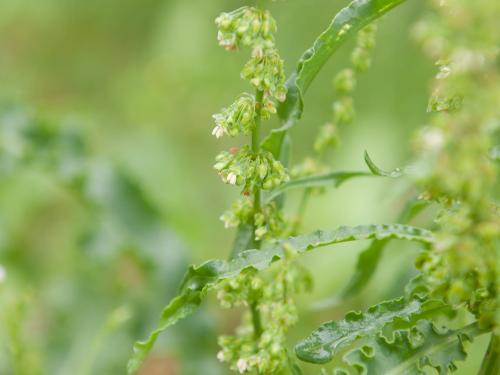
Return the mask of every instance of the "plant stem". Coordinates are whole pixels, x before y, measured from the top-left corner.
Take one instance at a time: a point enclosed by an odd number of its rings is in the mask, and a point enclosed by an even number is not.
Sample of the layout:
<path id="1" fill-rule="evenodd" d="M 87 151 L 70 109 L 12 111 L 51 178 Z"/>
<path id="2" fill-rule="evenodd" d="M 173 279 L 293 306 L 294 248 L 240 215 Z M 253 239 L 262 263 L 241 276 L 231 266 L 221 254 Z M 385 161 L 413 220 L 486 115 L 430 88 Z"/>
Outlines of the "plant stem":
<path id="1" fill-rule="evenodd" d="M 263 91 L 257 90 L 256 95 L 256 113 L 255 126 L 252 132 L 252 141 L 251 139 L 252 150 L 254 154 L 258 153 L 260 149 L 260 134 L 261 118 L 261 114 L 263 103 L 263 98 L 264 94 Z M 256 212 L 260 211 L 261 207 L 261 195 L 260 188 L 256 186 L 254 194 L 254 211 Z"/>
<path id="2" fill-rule="evenodd" d="M 251 144 L 253 153 L 256 154 L 260 151 L 260 136 L 261 114 L 263 103 L 263 98 L 264 94 L 263 91 L 257 90 L 256 95 L 256 113 L 255 126 L 252 132 L 252 137 Z M 252 321 L 254 332 L 255 338 L 259 339 L 262 333 L 262 324 L 260 312 L 258 309 L 258 301 L 250 302 L 250 309 L 252 317 Z M 254 196 L 254 212 L 259 212 L 261 209 L 261 196 L 260 187 L 255 187 Z M 259 249 L 261 244 L 260 241 L 255 241 L 255 248 Z"/>
<path id="3" fill-rule="evenodd" d="M 250 308 L 254 333 L 255 339 L 259 339 L 262 333 L 262 325 L 260 312 L 258 309 L 258 302 L 251 302 L 250 304 Z"/>
<path id="4" fill-rule="evenodd" d="M 483 359 L 481 367 L 478 375 L 500 375 L 500 336 L 493 333 L 486 353 Z"/>

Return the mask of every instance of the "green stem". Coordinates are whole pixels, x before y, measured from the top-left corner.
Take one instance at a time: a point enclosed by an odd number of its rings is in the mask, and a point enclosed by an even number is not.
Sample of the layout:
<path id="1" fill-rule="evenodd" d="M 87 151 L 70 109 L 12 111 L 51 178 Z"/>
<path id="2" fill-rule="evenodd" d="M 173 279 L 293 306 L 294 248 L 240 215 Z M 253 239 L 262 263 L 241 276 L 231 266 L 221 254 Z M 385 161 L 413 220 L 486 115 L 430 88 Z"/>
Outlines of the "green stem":
<path id="1" fill-rule="evenodd" d="M 256 154 L 260 151 L 260 137 L 261 115 L 264 94 L 263 91 L 257 90 L 256 95 L 256 113 L 255 126 L 252 132 L 252 137 L 251 144 L 253 153 Z M 260 338 L 262 331 L 262 324 L 260 311 L 258 309 L 258 302 L 250 302 L 250 309 L 252 317 L 252 321 L 254 333 L 256 339 Z M 261 209 L 261 194 L 260 187 L 255 187 L 254 196 L 254 212 L 259 212 Z M 255 248 L 259 249 L 261 245 L 260 241 L 255 241 Z M 255 225 L 254 228 L 255 231 Z"/>
<path id="2" fill-rule="evenodd" d="M 253 154 L 257 154 L 260 150 L 260 137 L 261 115 L 263 103 L 263 98 L 264 94 L 263 91 L 257 90 L 256 95 L 256 113 L 255 126 L 252 132 L 252 138 L 251 142 Z M 254 211 L 256 212 L 260 211 L 261 207 L 261 192 L 259 187 L 256 187 L 254 194 Z"/>
<path id="3" fill-rule="evenodd" d="M 486 353 L 483 359 L 481 367 L 478 375 L 500 375 L 500 336 L 493 333 Z"/>
<path id="4" fill-rule="evenodd" d="M 260 312 L 258 309 L 258 302 L 251 302 L 250 304 L 250 308 L 251 314 L 254 333 L 255 339 L 259 339 L 262 334 L 262 324 Z"/>

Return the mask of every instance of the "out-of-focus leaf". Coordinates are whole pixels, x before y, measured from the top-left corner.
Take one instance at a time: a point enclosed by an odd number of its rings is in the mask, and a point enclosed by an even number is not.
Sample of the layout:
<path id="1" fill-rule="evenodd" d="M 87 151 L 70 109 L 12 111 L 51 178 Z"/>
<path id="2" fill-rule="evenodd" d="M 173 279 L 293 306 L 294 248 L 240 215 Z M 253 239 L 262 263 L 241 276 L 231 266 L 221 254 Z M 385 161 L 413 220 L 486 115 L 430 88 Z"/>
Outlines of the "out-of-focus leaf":
<path id="1" fill-rule="evenodd" d="M 335 299 L 345 299 L 354 295 L 365 287 L 375 272 L 377 268 L 385 248 L 390 241 L 391 240 L 383 240 L 381 241 L 374 241 L 364 250 L 359 255 L 355 268 L 354 273 L 344 289 L 340 294 L 340 298 Z M 406 204 L 397 221 L 401 223 L 406 224 L 419 213 L 428 205 L 428 202 L 423 200 L 413 199 Z"/>
<path id="2" fill-rule="evenodd" d="M 486 332 L 480 329 L 476 322 L 461 329 L 442 332 L 437 330 L 431 323 L 425 320 L 420 320 L 412 330 L 394 331 L 394 339 L 388 339 L 380 335 L 368 336 L 362 347 L 345 355 L 344 362 L 353 368 L 358 369 L 363 373 L 368 374 L 401 375 L 421 375 L 427 373 L 425 368 L 435 368 L 440 375 L 445 375 L 457 369 L 455 362 L 465 360 L 467 355 L 464 345 L 465 341 L 471 341 L 475 337 Z"/>
<path id="3" fill-rule="evenodd" d="M 495 146 L 490 149 L 490 157 L 495 161 L 500 161 L 500 146 Z"/>
<path id="4" fill-rule="evenodd" d="M 263 141 L 263 147 L 272 152 L 277 159 L 279 157 L 282 144 L 286 132 L 296 124 L 303 112 L 303 96 L 316 76 L 328 60 L 341 46 L 361 29 L 406 0 L 354 0 L 346 7 L 337 13 L 329 27 L 316 39 L 312 47 L 307 50 L 300 59 L 296 70 L 287 81 L 288 97 L 278 108 L 278 114 L 282 122 L 282 126 L 271 131 L 270 135 Z"/>
<path id="5" fill-rule="evenodd" d="M 377 176 L 396 178 L 403 176 L 403 171 L 401 168 L 397 168 L 392 171 L 385 171 L 380 168 L 377 166 L 375 164 L 370 157 L 367 151 L 365 151 L 364 158 L 367 165 L 372 173 Z"/>
<path id="6" fill-rule="evenodd" d="M 440 314 L 451 315 L 452 311 L 450 307 L 440 301 L 430 300 L 425 301 L 417 298 L 408 301 L 404 298 L 399 298 L 374 305 L 365 312 L 349 312 L 343 320 L 326 322 L 313 332 L 305 339 L 300 341 L 295 348 L 297 356 L 303 361 L 320 364 L 329 362 L 342 349 L 347 347 L 357 340 L 366 337 L 372 337 L 379 334 L 383 328 L 397 320 L 412 326 L 426 314 L 430 313 L 435 315 Z"/>
<path id="7" fill-rule="evenodd" d="M 145 341 L 137 342 L 134 347 L 134 353 L 128 364 L 128 370 L 130 374 L 135 373 L 154 344 L 159 334 L 169 327 L 193 312 L 197 308 L 208 291 L 224 280 L 236 276 L 246 269 L 253 268 L 259 270 L 267 269 L 273 262 L 282 258 L 284 254 L 284 247 L 290 247 L 300 253 L 313 249 L 337 243 L 359 240 L 394 238 L 406 240 L 419 241 L 428 243 L 433 241 L 433 235 L 429 230 L 397 224 L 391 225 L 370 225 L 351 227 L 342 226 L 335 230 L 327 231 L 318 230 L 309 234 L 294 237 L 284 240 L 268 242 L 264 244 L 262 250 L 248 250 L 241 253 L 231 261 L 211 260 L 199 266 L 191 266 L 185 276 L 181 286 L 179 295 L 169 303 L 162 313 L 159 325 Z"/>
<path id="8" fill-rule="evenodd" d="M 294 189 L 309 188 L 329 186 L 339 187 L 343 183 L 351 178 L 360 177 L 369 177 L 374 175 L 366 172 L 332 172 L 326 174 L 309 176 L 295 179 L 282 184 L 277 188 L 271 191 L 265 197 L 266 201 L 271 201 L 285 192 Z"/>

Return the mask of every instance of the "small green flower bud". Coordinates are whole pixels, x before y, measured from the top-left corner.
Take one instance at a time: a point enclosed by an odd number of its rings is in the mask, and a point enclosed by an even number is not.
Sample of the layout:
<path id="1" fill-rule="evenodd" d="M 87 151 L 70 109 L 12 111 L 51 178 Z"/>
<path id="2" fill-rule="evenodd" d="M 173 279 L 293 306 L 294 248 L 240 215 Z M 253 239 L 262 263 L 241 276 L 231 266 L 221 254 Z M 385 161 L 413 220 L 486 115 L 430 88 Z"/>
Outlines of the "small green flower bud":
<path id="1" fill-rule="evenodd" d="M 356 78 L 354 73 L 352 69 L 344 69 L 335 76 L 334 81 L 334 86 L 335 90 L 341 94 L 347 94 L 351 93 L 354 89 L 356 84 Z"/>
<path id="2" fill-rule="evenodd" d="M 339 124 L 350 124 L 353 120 L 355 115 L 354 110 L 354 106 L 353 101 L 351 97 L 344 97 L 334 103 L 333 107 L 334 117 L 334 121 Z"/>
<path id="3" fill-rule="evenodd" d="M 255 127 L 256 105 L 254 96 L 244 93 L 229 107 L 224 109 L 219 113 L 212 116 L 216 125 L 212 132 L 215 137 L 219 138 L 226 134 L 233 136 L 240 134 L 250 134 Z"/>
<path id="4" fill-rule="evenodd" d="M 334 124 L 328 123 L 321 128 L 317 137 L 314 144 L 314 150 L 319 153 L 323 152 L 329 147 L 335 147 L 339 144 L 339 140 L 338 129 Z"/>
<path id="5" fill-rule="evenodd" d="M 371 65 L 371 58 L 369 52 L 365 49 L 357 47 L 358 48 L 355 48 L 351 56 L 351 62 L 356 71 L 361 73 L 366 71 Z"/>

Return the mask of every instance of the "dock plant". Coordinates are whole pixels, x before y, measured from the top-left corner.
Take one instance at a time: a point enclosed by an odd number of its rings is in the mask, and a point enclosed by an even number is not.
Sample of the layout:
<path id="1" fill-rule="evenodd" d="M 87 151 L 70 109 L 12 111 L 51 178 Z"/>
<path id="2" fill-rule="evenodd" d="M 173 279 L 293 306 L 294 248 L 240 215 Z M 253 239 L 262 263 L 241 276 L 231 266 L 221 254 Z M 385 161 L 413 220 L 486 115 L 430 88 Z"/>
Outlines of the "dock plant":
<path id="1" fill-rule="evenodd" d="M 242 312 L 240 324 L 233 333 L 217 338 L 221 350 L 213 354 L 233 372 L 255 374 L 302 374 L 312 370 L 302 362 L 317 364 L 317 374 L 423 374 L 433 370 L 442 375 L 456 370 L 466 358 L 469 345 L 477 336 L 488 335 L 490 341 L 479 371 L 483 375 L 500 374 L 500 214 L 499 204 L 500 86 L 500 2 L 488 0 L 429 0 L 424 18 L 415 19 L 411 33 L 436 68 L 430 87 L 428 107 L 429 120 L 407 144 L 414 150 L 411 167 L 384 171 L 365 153 L 366 171 L 333 171 L 323 157 L 338 146 L 342 129 L 355 120 L 355 105 L 352 94 L 361 75 L 369 69 L 376 36 L 375 21 L 404 3 L 417 0 L 355 0 L 336 14 L 331 23 L 304 53 L 292 73 L 285 77 L 285 64 L 276 45 L 278 25 L 263 1 L 223 13 L 216 20 L 218 44 L 227 51 L 247 54 L 249 60 L 242 68 L 240 77 L 249 83 L 246 92 L 237 94 L 234 101 L 213 115 L 213 126 L 206 131 L 218 139 L 224 137 L 246 140 L 243 146 L 230 148 L 215 157 L 214 169 L 223 183 L 233 186 L 242 194 L 221 217 L 224 227 L 235 228 L 236 238 L 226 260 L 211 260 L 188 269 L 176 297 L 163 310 L 158 327 L 145 340 L 136 342 L 128 367 L 131 375 L 138 370 L 160 334 L 195 311 L 209 292 L 214 292 L 222 308 L 239 308 Z M 360 254 L 353 275 L 336 299 L 338 304 L 360 292 L 370 280 L 390 240 L 413 241 L 420 244 L 420 254 L 414 261 L 419 274 L 408 282 L 404 294 L 395 299 L 383 301 L 362 311 L 348 312 L 344 318 L 326 321 L 298 342 L 290 342 L 287 333 L 301 319 L 295 296 L 311 288 L 313 275 L 296 260 L 303 254 L 328 245 L 363 240 L 371 242 Z M 363 223 L 302 233 L 303 216 L 309 200 L 326 189 L 336 187 L 355 178 L 407 179 L 417 193 L 409 200 L 396 223 Z M 308 89 L 328 61 L 349 39 L 355 39 L 348 66 L 337 72 L 333 80 L 335 95 L 331 120 L 319 129 L 310 157 L 295 165 L 290 164 L 292 146 L 290 129 L 300 124 Z M 286 215 L 287 195 L 292 190 L 303 191 L 297 213 Z M 407 224 L 423 210 L 428 210 L 426 226 L 416 227 Z M 280 127 L 270 128 L 272 118 L 280 120 Z M 286 2 L 278 2 L 277 7 L 286 7 Z"/>

